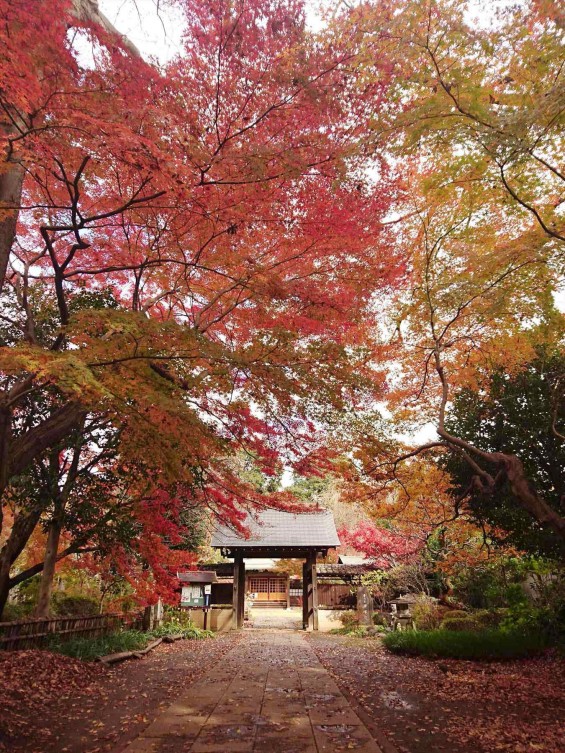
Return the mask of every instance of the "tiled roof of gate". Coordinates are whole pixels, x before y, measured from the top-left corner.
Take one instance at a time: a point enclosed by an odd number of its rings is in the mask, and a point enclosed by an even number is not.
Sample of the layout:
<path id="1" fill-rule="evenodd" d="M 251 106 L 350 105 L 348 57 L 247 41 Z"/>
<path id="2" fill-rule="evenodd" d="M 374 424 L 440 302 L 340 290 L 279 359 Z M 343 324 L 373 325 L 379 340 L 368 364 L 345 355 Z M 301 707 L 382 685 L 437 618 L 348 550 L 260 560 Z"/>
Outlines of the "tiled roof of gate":
<path id="1" fill-rule="evenodd" d="M 211 546 L 215 548 L 288 547 L 320 548 L 335 547 L 340 544 L 332 512 L 328 510 L 320 510 L 310 513 L 295 513 L 272 509 L 266 509 L 248 516 L 244 522 L 245 527 L 249 529 L 249 537 L 245 538 L 242 534 L 225 525 L 218 524 L 212 534 Z"/>

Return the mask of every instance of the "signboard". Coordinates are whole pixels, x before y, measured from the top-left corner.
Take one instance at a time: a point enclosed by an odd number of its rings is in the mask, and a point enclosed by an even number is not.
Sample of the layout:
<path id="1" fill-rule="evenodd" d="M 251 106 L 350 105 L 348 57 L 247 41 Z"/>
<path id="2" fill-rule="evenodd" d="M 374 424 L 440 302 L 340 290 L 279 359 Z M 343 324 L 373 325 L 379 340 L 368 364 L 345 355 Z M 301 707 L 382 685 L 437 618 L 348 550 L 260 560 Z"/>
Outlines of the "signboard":
<path id="1" fill-rule="evenodd" d="M 195 584 L 189 585 L 182 586 L 181 595 L 181 606 L 203 606 L 205 602 L 204 601 L 203 587 L 199 584 Z"/>
<path id="2" fill-rule="evenodd" d="M 208 584 L 204 586 L 204 594 L 207 595 L 211 594 L 212 589 L 211 584 Z"/>

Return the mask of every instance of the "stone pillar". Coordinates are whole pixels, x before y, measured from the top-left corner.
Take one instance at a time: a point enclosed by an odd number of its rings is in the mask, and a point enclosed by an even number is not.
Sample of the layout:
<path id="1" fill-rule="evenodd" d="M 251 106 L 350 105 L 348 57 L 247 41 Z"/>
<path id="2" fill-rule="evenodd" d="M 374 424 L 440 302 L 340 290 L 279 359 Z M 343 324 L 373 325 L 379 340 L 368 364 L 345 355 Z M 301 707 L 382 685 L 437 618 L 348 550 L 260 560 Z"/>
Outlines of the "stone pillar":
<path id="1" fill-rule="evenodd" d="M 144 630 L 153 630 L 161 626 L 163 619 L 163 604 L 160 597 L 156 603 L 156 604 L 149 606 L 145 608 L 142 622 Z"/>
<path id="2" fill-rule="evenodd" d="M 373 627 L 373 601 L 368 589 L 364 586 L 360 586 L 357 590 L 357 613 L 359 624 L 360 626 Z"/>

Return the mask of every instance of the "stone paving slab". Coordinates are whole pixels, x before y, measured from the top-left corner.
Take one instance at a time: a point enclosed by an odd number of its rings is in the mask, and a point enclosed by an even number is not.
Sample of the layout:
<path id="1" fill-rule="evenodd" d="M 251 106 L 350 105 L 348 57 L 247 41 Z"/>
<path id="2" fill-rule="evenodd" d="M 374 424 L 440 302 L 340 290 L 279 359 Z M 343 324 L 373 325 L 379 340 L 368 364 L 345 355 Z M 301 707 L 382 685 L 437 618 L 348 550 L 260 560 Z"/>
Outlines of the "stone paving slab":
<path id="1" fill-rule="evenodd" d="M 381 749 L 330 676 L 320 663 L 301 633 L 281 630 L 259 630 L 246 632 L 244 640 L 225 656 L 220 667 L 216 667 L 189 688 L 185 696 L 179 698 L 149 725 L 142 735 L 127 746 L 122 753 L 338 753 L 345 751 L 356 753 L 382 753 Z"/>

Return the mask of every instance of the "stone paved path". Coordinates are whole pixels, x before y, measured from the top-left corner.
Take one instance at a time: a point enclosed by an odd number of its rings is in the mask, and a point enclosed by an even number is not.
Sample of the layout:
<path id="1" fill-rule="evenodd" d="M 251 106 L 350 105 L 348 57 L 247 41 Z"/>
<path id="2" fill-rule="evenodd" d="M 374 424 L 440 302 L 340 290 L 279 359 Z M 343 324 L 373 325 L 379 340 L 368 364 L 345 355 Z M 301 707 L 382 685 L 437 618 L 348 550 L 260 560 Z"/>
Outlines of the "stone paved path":
<path id="1" fill-rule="evenodd" d="M 181 697 L 148 727 L 141 736 L 127 746 L 123 753 L 339 753 L 344 750 L 359 753 L 383 753 L 330 676 L 320 663 L 302 634 L 294 631 L 257 630 L 246 632 L 244 639 L 217 665 L 203 678 L 190 686 L 185 696 Z"/>
<path id="2" fill-rule="evenodd" d="M 295 630 L 300 630 L 302 627 L 302 608 L 295 607 L 288 609 L 273 609 L 262 607 L 253 607 L 250 611 L 250 627 L 257 629 L 266 629 L 271 628 Z"/>

